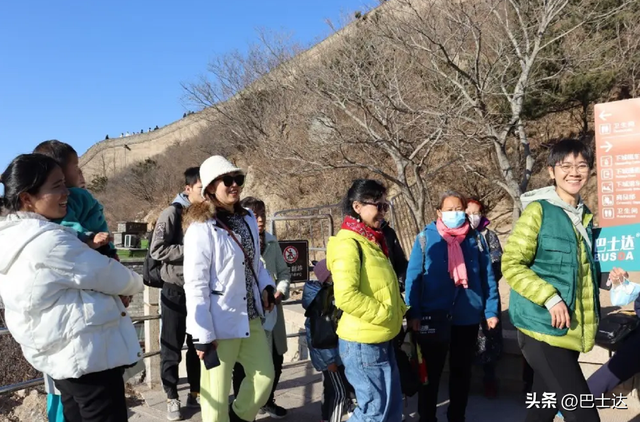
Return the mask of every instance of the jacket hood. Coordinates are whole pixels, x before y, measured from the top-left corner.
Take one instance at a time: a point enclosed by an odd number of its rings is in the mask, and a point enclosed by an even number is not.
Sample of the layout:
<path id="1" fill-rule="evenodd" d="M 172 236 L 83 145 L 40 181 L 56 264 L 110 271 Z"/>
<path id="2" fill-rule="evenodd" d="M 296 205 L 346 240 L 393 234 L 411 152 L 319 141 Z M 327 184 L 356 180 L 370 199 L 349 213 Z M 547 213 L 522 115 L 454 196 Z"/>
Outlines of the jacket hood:
<path id="1" fill-rule="evenodd" d="M 194 223 L 203 223 L 212 219 L 216 217 L 216 209 L 214 204 L 210 201 L 204 201 L 204 202 L 190 206 L 182 216 L 182 220 L 183 232 L 185 233 L 190 225 Z"/>
<path id="2" fill-rule="evenodd" d="M 0 274 L 6 274 L 27 245 L 36 238 L 47 231 L 65 229 L 60 226 L 35 213 L 29 213 L 20 212 L 10 214 L 6 217 L 0 220 Z"/>
<path id="3" fill-rule="evenodd" d="M 582 198 L 579 198 L 579 202 L 577 207 L 573 207 L 561 199 L 557 193 L 555 186 L 551 186 L 539 189 L 528 192 L 522 195 L 521 198 L 523 209 L 527 207 L 531 203 L 536 201 L 545 200 L 553 205 L 557 206 L 566 211 L 576 213 L 578 210 L 581 216 L 584 209 Z"/>
<path id="4" fill-rule="evenodd" d="M 182 205 L 185 209 L 190 207 L 191 206 L 191 202 L 189 200 L 187 195 L 184 192 L 177 195 L 172 202 L 173 203 L 178 203 Z"/>
<path id="5" fill-rule="evenodd" d="M 303 294 L 301 302 L 302 307 L 306 310 L 311 304 L 322 287 L 322 285 L 319 281 L 315 280 L 310 280 L 305 283 L 303 290 Z"/>
<path id="6" fill-rule="evenodd" d="M 578 231 L 591 249 L 591 240 L 589 237 L 583 224 L 583 218 L 586 208 L 581 198 L 578 199 L 578 205 L 574 207 L 562 200 L 557 193 L 555 186 L 550 186 L 522 194 L 521 199 L 524 210 L 530 203 L 537 201 L 544 200 L 555 206 L 561 208 L 567 215 Z"/>
<path id="7" fill-rule="evenodd" d="M 212 202 L 207 200 L 201 203 L 190 206 L 183 215 L 182 220 L 182 224 L 183 232 L 185 233 L 190 225 L 194 223 L 203 223 L 213 219 L 216 217 L 217 213 L 216 207 Z M 247 211 L 249 215 L 253 215 L 252 211 L 248 210 Z"/>

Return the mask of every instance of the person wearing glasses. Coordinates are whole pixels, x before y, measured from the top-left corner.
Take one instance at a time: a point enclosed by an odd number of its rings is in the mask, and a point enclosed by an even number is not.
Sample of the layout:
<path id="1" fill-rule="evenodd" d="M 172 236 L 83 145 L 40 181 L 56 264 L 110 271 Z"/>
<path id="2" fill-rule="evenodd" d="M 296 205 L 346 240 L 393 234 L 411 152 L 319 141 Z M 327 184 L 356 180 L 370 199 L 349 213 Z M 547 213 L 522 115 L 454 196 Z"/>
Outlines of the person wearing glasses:
<path id="1" fill-rule="evenodd" d="M 268 401 L 274 378 L 274 368 L 262 321 L 266 311 L 272 311 L 275 303 L 275 283 L 260 260 L 260 238 L 257 221 L 253 213 L 240 205 L 240 198 L 245 180 L 245 173 L 222 156 L 213 156 L 204 161 L 200 168 L 203 203 L 195 204 L 188 208 L 183 218 L 184 236 L 184 285 L 187 313 L 187 332 L 191 335 L 199 358 L 203 360 L 200 390 L 202 417 L 203 421 L 232 422 L 253 421 L 259 410 Z M 228 407 L 228 398 L 232 380 L 232 371 L 237 361 L 243 366 L 246 376 L 232 405 Z"/>
<path id="2" fill-rule="evenodd" d="M 594 347 L 600 312 L 599 297 L 599 279 L 593 258 L 593 215 L 583 202 L 580 193 L 587 184 L 594 162 L 594 154 L 587 145 L 577 140 L 567 139 L 555 144 L 549 154 L 547 162 L 549 176 L 553 182 L 552 186 L 526 193 L 521 198 L 524 210 L 505 246 L 502 262 L 503 275 L 511 288 L 509 312 L 511 320 L 517 329 L 518 342 L 524 356 L 535 373 L 531 399 L 540 399 L 543 395 L 560 397 L 589 395 L 590 391 L 578 361 L 579 353 L 587 353 Z M 593 422 L 600 421 L 597 409 L 580 406 L 566 411 L 560 402 L 558 408 L 531 407 L 528 411 L 526 422 L 552 422 L 559 409 L 567 421 Z"/>
<path id="3" fill-rule="evenodd" d="M 499 321 L 498 291 L 487 243 L 471 226 L 466 215 L 467 202 L 464 196 L 451 190 L 442 195 L 437 210 L 437 220 L 429 225 L 418 235 L 411 253 L 407 270 L 405 299 L 409 307 L 407 318 L 409 328 L 415 333 L 427 368 L 428 384 L 422 386 L 419 392 L 419 413 L 421 422 L 435 422 L 440 381 L 447 355 L 449 355 L 449 394 L 450 402 L 447 413 L 449 422 L 464 422 L 470 387 L 472 368 L 474 362 L 479 325 L 484 319 L 489 330 L 495 329 Z"/>
<path id="4" fill-rule="evenodd" d="M 357 406 L 349 420 L 353 422 L 377 421 L 382 422 L 397 422 L 402 420 L 402 394 L 399 374 L 392 341 L 400 331 L 406 307 L 401 297 L 397 276 L 389 260 L 389 249 L 381 228 L 385 213 L 390 209 L 386 199 L 387 188 L 378 181 L 361 179 L 354 181 L 343 202 L 344 219 L 340 231 L 328 241 L 326 265 L 333 277 L 336 306 L 342 311 L 337 330 L 339 341 L 339 355 L 345 367 L 346 378 L 354 388 L 357 399 Z"/>

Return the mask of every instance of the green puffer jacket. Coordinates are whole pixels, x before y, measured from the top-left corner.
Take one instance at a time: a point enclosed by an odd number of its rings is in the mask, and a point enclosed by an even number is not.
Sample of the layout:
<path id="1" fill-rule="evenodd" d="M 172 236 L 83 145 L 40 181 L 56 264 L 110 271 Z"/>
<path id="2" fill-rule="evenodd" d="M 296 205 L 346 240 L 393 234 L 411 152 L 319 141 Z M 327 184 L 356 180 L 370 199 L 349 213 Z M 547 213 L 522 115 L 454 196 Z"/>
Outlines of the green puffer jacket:
<path id="1" fill-rule="evenodd" d="M 565 214 L 564 209 L 582 216 L 582 225 L 591 237 L 591 223 L 594 215 L 581 203 L 578 209 L 570 208 L 558 198 L 554 189 L 547 188 L 526 194 L 523 198 L 524 204 L 535 199 L 525 209 L 507 242 L 502 259 L 503 275 L 512 289 L 509 312 L 514 325 L 526 335 L 554 346 L 586 353 L 593 348 L 599 320 L 599 290 L 590 250 L 592 239 L 583 242 L 583 237 Z M 563 300 L 570 311 L 571 323 L 569 329 L 557 329 L 551 326 L 551 318 L 546 307 L 550 307 Z M 544 208 L 550 209 L 558 219 L 553 222 L 553 228 L 543 226 Z M 575 236 L 575 241 L 562 241 L 561 236 Z"/>

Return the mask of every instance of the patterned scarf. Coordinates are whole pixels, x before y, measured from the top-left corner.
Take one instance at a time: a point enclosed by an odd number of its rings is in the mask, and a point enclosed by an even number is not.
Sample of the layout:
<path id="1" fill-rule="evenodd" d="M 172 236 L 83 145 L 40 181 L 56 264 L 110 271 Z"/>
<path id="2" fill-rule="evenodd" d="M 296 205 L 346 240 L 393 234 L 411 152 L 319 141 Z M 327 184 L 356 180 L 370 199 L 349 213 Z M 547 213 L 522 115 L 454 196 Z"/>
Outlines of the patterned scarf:
<path id="1" fill-rule="evenodd" d="M 342 224 L 341 229 L 349 230 L 358 234 L 364 237 L 368 240 L 378 245 L 386 256 L 388 257 L 389 255 L 388 249 L 383 232 L 372 228 L 350 216 L 346 216 Z"/>

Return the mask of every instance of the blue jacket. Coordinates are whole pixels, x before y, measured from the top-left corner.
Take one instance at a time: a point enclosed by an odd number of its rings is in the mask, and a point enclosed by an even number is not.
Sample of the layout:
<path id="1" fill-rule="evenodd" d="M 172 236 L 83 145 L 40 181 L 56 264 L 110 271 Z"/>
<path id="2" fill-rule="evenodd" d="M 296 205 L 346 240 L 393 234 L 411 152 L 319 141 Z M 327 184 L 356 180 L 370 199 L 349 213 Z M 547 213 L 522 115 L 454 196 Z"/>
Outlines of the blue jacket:
<path id="1" fill-rule="evenodd" d="M 424 312 L 439 310 L 452 310 L 452 323 L 456 325 L 469 325 L 478 324 L 483 318 L 498 317 L 499 296 L 496 282 L 492 268 L 489 250 L 484 240 L 475 230 L 471 230 L 461 245 L 465 259 L 468 276 L 468 290 L 460 287 L 454 308 L 452 309 L 456 288 L 448 270 L 448 247 L 446 242 L 438 232 L 435 222 L 430 224 L 418 235 L 410 256 L 406 279 L 406 302 L 410 307 L 407 313 L 407 319 L 420 318 Z M 424 252 L 420 239 L 424 235 Z"/>
<path id="2" fill-rule="evenodd" d="M 312 363 L 314 367 L 317 371 L 326 371 L 328 366 L 333 363 L 335 363 L 339 366 L 343 365 L 339 356 L 338 348 L 332 349 L 314 349 L 312 346 L 310 324 L 310 318 L 307 318 L 305 324 L 307 345 L 309 350 Z M 321 290 L 322 284 L 316 280 L 308 280 L 304 287 L 302 301 L 302 305 L 305 310 L 310 306 L 317 294 Z"/>
<path id="3" fill-rule="evenodd" d="M 69 195 L 67 201 L 67 214 L 63 219 L 53 221 L 63 226 L 71 228 L 77 233 L 82 242 L 100 232 L 109 232 L 109 228 L 104 214 L 102 205 L 88 190 L 80 188 L 69 188 Z M 113 244 L 110 242 L 110 249 L 114 249 Z"/>

